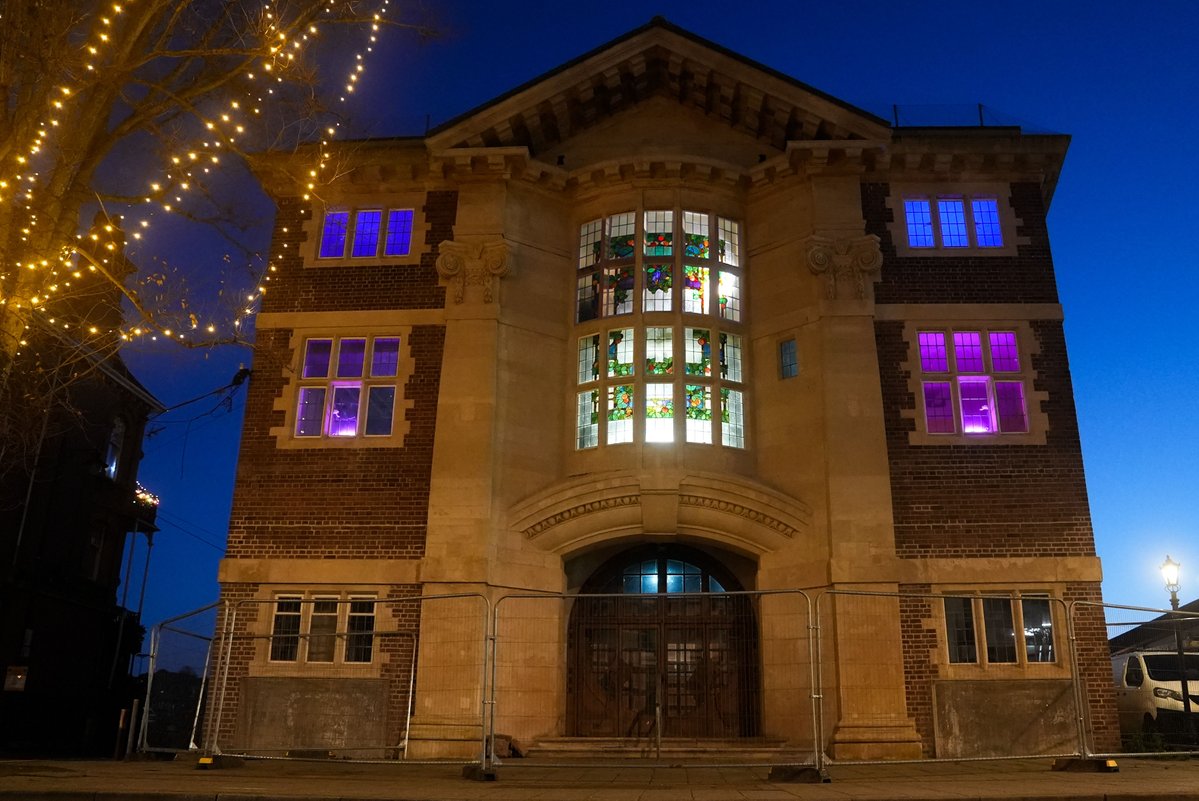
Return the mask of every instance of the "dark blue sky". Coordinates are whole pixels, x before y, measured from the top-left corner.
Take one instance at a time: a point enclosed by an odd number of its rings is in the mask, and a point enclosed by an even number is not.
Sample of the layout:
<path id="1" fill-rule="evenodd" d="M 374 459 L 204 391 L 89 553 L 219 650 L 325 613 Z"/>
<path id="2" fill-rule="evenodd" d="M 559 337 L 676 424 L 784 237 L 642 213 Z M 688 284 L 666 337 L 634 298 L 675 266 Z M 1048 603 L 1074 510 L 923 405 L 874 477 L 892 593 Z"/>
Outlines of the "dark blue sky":
<path id="1" fill-rule="evenodd" d="M 981 102 L 1005 120 L 1074 137 L 1048 221 L 1066 326 L 1098 551 L 1104 562 L 1104 595 L 1109 602 L 1158 606 L 1167 602 L 1158 569 L 1167 552 L 1183 565 L 1183 597 L 1199 597 L 1199 486 L 1199 425 L 1193 303 L 1199 292 L 1193 200 L 1199 169 L 1191 152 L 1198 135 L 1199 5 L 1188 0 L 1158 0 L 1133 6 L 1112 1 L 979 3 L 842 1 L 838 3 L 610 2 L 572 7 L 561 2 L 474 2 L 443 0 L 428 3 L 443 35 L 425 44 L 388 30 L 367 65 L 356 134 L 375 136 L 422 133 L 427 116 L 434 126 L 661 15 L 684 28 L 851 103 L 890 119 L 891 105 L 944 106 L 923 113 L 966 124 L 971 120 L 958 110 Z M 232 411 L 203 416 L 217 401 L 197 403 L 165 417 L 170 423 L 146 443 L 141 481 L 163 497 L 144 615 L 149 623 L 215 600 L 217 567 L 227 526 L 242 405 L 239 394 Z M 247 354 L 233 350 L 184 354 L 170 345 L 151 345 L 128 358 L 141 379 L 169 406 L 227 383 Z"/>

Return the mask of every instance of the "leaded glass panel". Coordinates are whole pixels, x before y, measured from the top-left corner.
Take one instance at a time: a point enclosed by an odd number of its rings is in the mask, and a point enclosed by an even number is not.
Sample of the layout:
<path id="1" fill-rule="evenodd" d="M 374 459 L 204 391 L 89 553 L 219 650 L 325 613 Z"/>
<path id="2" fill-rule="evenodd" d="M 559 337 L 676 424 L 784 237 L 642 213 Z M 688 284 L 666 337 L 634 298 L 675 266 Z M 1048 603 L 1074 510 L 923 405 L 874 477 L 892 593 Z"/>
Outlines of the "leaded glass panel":
<path id="1" fill-rule="evenodd" d="M 645 267 L 644 311 L 648 312 L 659 311 L 670 311 L 672 307 L 672 266 L 669 262 L 662 264 L 650 264 Z"/>
<path id="2" fill-rule="evenodd" d="M 688 313 L 703 314 L 707 313 L 707 300 L 709 285 L 709 267 L 692 264 L 686 264 L 684 268 L 683 311 Z"/>
<path id="3" fill-rule="evenodd" d="M 671 442 L 674 438 L 673 413 L 673 384 L 646 384 L 646 442 Z"/>
<path id="4" fill-rule="evenodd" d="M 685 371 L 687 375 L 711 376 L 712 372 L 711 343 L 711 329 L 685 328 L 685 351 L 686 367 Z"/>
<path id="5" fill-rule="evenodd" d="M 633 311 L 633 294 L 634 280 L 633 267 L 629 265 L 605 268 L 604 273 L 603 300 L 602 306 L 604 316 L 610 316 L 628 314 Z"/>
<path id="6" fill-rule="evenodd" d="M 684 248 L 683 253 L 685 258 L 706 259 L 710 257 L 709 224 L 709 216 L 705 213 L 683 211 Z"/>
<path id="7" fill-rule="evenodd" d="M 634 212 L 624 212 L 609 216 L 607 223 L 607 259 L 624 259 L 633 257 L 635 238 L 635 223 L 636 217 Z"/>
<path id="8" fill-rule="evenodd" d="M 610 444 L 633 442 L 633 430 L 634 388 L 631 384 L 608 387 L 607 410 L 607 441 Z"/>
<path id="9" fill-rule="evenodd" d="M 659 211 L 646 211 L 644 215 L 645 223 L 645 256 L 671 256 L 673 252 L 673 211 L 667 210 Z"/>
<path id="10" fill-rule="evenodd" d="M 625 328 L 608 331 L 608 377 L 625 376 L 633 375 L 634 369 L 634 333 L 632 328 Z"/>
<path id="11" fill-rule="evenodd" d="M 599 394 L 598 390 L 591 390 L 578 394 L 577 411 L 577 448 L 582 449 L 596 447 L 598 443 L 598 406 Z"/>
<path id="12" fill-rule="evenodd" d="M 727 447 L 745 448 L 745 441 L 743 407 L 743 395 L 740 391 L 722 387 L 721 391 L 722 401 L 722 443 Z"/>
<path id="13" fill-rule="evenodd" d="M 721 347 L 720 352 L 721 372 L 722 378 L 731 381 L 741 382 L 743 378 L 742 363 L 742 339 L 740 335 L 723 333 L 720 336 Z"/>
<path id="14" fill-rule="evenodd" d="M 598 357 L 600 336 L 596 334 L 582 337 L 578 341 L 577 381 L 581 384 L 599 379 L 599 366 Z"/>
<path id="15" fill-rule="evenodd" d="M 687 442 L 706 444 L 712 444 L 712 428 L 711 387 L 704 385 L 687 384 L 685 388 L 686 406 L 685 432 Z"/>
<path id="16" fill-rule="evenodd" d="M 721 271 L 718 284 L 719 304 L 719 312 L 721 318 L 738 323 L 741 319 L 741 302 L 739 278 L 735 273 Z"/>
<path id="17" fill-rule="evenodd" d="M 645 367 L 646 375 L 671 375 L 674 369 L 673 358 L 673 344 L 672 339 L 673 329 L 666 327 L 647 327 L 646 332 L 646 358 Z"/>
<path id="18" fill-rule="evenodd" d="M 721 262 L 733 266 L 740 266 L 740 255 L 739 222 L 721 217 L 718 218 L 719 232 L 718 258 Z"/>
<path id="19" fill-rule="evenodd" d="M 578 265 L 580 269 L 596 265 L 600 262 L 602 231 L 602 219 L 596 219 L 583 224 L 580 229 L 580 235 L 578 259 Z"/>

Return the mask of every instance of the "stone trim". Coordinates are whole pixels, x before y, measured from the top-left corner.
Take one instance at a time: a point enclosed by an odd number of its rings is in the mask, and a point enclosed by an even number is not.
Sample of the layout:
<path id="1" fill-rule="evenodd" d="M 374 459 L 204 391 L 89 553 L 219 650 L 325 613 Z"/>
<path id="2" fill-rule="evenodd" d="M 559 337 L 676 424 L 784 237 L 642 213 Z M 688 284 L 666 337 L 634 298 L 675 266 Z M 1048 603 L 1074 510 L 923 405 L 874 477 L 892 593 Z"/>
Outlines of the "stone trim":
<path id="1" fill-rule="evenodd" d="M 501 237 L 492 241 L 474 242 L 442 241 L 439 246 L 439 254 L 436 261 L 436 269 L 443 283 L 453 287 L 453 301 L 457 304 L 463 304 L 467 285 L 482 287 L 483 303 L 492 303 L 494 298 L 495 279 L 507 276 L 512 269 L 508 261 L 510 246 L 505 238 Z"/>
<path id="2" fill-rule="evenodd" d="M 852 287 L 853 297 L 859 300 L 870 300 L 872 284 L 880 277 L 883 260 L 878 236 L 871 234 L 858 237 L 833 239 L 813 233 L 803 241 L 806 265 L 812 274 L 825 276 L 826 286 L 825 295 L 828 300 L 836 300 L 839 296 L 848 297 L 847 287 Z"/>

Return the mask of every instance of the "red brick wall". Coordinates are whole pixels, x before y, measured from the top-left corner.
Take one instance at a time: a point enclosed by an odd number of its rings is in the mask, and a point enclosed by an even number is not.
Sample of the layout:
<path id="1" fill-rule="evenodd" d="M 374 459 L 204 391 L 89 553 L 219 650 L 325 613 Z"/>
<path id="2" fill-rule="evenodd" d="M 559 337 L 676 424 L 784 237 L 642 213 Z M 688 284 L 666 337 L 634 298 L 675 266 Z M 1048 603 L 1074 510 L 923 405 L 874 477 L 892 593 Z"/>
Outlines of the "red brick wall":
<path id="1" fill-rule="evenodd" d="M 908 713 L 914 719 L 921 741 L 924 756 L 935 756 L 935 740 L 932 685 L 938 674 L 937 666 L 933 664 L 931 656 L 940 647 L 936 629 L 931 627 L 933 616 L 933 599 L 926 597 L 913 597 L 930 593 L 930 585 L 900 585 L 899 592 L 911 594 L 900 596 L 900 621 L 905 681 L 905 691 Z"/>
<path id="2" fill-rule="evenodd" d="M 1120 735 L 1106 626 L 1100 585 L 1093 582 L 1080 582 L 1068 586 L 1064 597 L 1067 602 L 1086 602 L 1073 609 L 1073 620 L 1080 677 L 1083 683 L 1084 702 L 1088 710 L 1091 736 L 1091 749 L 1101 753 L 1112 753 L 1120 750 Z"/>

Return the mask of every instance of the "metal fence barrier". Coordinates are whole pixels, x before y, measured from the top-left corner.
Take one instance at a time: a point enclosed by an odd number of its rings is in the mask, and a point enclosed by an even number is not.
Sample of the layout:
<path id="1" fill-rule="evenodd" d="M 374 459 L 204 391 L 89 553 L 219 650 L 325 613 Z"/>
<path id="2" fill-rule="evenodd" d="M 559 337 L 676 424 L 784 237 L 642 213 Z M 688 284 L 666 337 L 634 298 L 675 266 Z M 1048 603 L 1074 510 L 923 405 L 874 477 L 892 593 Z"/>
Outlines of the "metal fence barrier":
<path id="1" fill-rule="evenodd" d="M 489 602 L 480 594 L 453 594 L 392 598 L 323 596 L 295 594 L 264 600 L 245 600 L 230 604 L 219 639 L 215 689 L 206 735 L 211 753 L 281 759 L 332 758 L 357 761 L 481 763 L 484 759 L 484 684 Z"/>
<path id="2" fill-rule="evenodd" d="M 138 735 L 138 751 L 176 753 L 203 749 L 201 734 L 212 660 L 212 645 L 219 604 L 215 603 L 161 622 L 152 629 L 143 712 Z"/>
<path id="3" fill-rule="evenodd" d="M 1199 755 L 1199 613 L 1195 612 L 1108 604 L 1080 603 L 1074 608 L 1077 615 L 1087 615 L 1104 625 L 1110 648 L 1110 673 L 1094 677 L 1095 684 L 1106 683 L 1113 695 L 1115 720 L 1101 719 L 1094 722 L 1095 730 L 1119 728 L 1119 752 L 1127 755 L 1160 756 Z M 1096 756 L 1110 756 L 1116 751 L 1100 742 L 1091 747 Z"/>
<path id="4" fill-rule="evenodd" d="M 495 603 L 489 705 L 493 763 L 515 766 L 547 763 L 540 759 L 516 759 L 536 740 L 535 756 L 550 759 L 557 765 L 593 765 L 603 759 L 660 764 L 698 756 L 711 766 L 756 765 L 814 766 L 819 756 L 815 734 L 810 601 L 803 591 L 640 594 L 512 594 Z"/>

